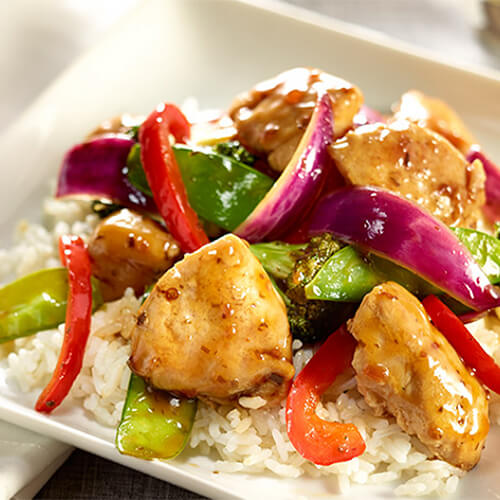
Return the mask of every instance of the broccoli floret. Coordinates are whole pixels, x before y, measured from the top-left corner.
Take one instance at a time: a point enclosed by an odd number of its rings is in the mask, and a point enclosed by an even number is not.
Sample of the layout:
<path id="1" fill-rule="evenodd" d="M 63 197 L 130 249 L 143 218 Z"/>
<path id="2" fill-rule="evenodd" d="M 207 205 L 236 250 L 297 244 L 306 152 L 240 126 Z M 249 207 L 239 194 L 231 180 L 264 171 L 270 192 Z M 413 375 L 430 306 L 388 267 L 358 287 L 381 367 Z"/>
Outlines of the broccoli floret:
<path id="1" fill-rule="evenodd" d="M 132 140 L 137 141 L 139 140 L 139 130 L 141 125 L 139 124 L 137 125 L 132 125 L 128 131 L 126 133 Z"/>
<path id="2" fill-rule="evenodd" d="M 239 141 L 233 140 L 235 141 L 229 141 L 216 144 L 213 149 L 217 153 L 221 155 L 227 156 L 241 163 L 245 164 L 249 166 L 254 166 L 257 160 L 257 157 L 244 148 Z"/>
<path id="3" fill-rule="evenodd" d="M 295 253 L 295 265 L 292 272 L 289 275 L 286 281 L 286 295 L 293 301 L 302 304 L 308 302 L 305 295 L 304 287 L 313 279 L 316 274 L 332 255 L 339 250 L 342 246 L 330 233 L 325 233 L 311 239 L 305 249 L 300 250 Z"/>
<path id="4" fill-rule="evenodd" d="M 326 233 L 312 238 L 306 248 L 296 252 L 296 260 L 294 268 L 284 283 L 285 293 L 289 300 L 287 310 L 290 327 L 293 337 L 306 342 L 312 342 L 324 339 L 329 335 L 353 313 L 355 305 L 319 300 L 307 300 L 304 288 L 333 254 L 343 246 L 330 234 Z"/>
<path id="5" fill-rule="evenodd" d="M 333 254 L 343 246 L 330 234 L 326 233 L 312 238 L 307 245 L 293 245 L 280 242 L 263 243 L 250 246 L 252 251 L 261 262 L 270 276 L 275 279 L 287 308 L 288 319 L 293 337 L 306 342 L 314 342 L 325 338 L 330 334 L 354 312 L 355 304 L 350 304 L 317 300 L 308 300 L 305 295 L 304 287 L 309 283 L 320 269 Z"/>
<path id="6" fill-rule="evenodd" d="M 356 304 L 314 300 L 309 300 L 304 304 L 290 302 L 287 306 L 287 312 L 290 329 L 293 337 L 299 339 L 305 343 L 311 343 L 325 339 L 350 317 L 353 315 L 356 308 Z"/>

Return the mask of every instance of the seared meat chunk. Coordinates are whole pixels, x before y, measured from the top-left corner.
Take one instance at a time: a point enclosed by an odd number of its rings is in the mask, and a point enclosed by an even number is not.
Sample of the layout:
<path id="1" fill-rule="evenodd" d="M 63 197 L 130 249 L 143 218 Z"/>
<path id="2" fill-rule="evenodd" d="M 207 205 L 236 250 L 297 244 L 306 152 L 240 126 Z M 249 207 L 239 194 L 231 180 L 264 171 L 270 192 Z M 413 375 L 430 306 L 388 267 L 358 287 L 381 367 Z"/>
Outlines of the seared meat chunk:
<path id="1" fill-rule="evenodd" d="M 431 323 L 421 303 L 411 294 L 398 284 L 389 281 L 374 288 L 363 300 L 355 316 L 349 323 L 349 330 L 358 341 L 353 361 L 359 390 L 364 396 L 367 403 L 378 416 L 387 412 L 394 415 L 401 428 L 410 434 L 414 434 L 438 457 L 465 470 L 469 470 L 478 462 L 489 427 L 487 398 L 482 385 L 465 367 L 457 354 L 445 338 Z"/>
<path id="2" fill-rule="evenodd" d="M 241 143 L 255 153 L 267 155 L 269 165 L 276 171 L 282 171 L 290 160 L 310 120 L 317 98 L 318 90 L 323 89 L 328 91 L 332 102 L 334 117 L 334 137 L 341 137 L 352 125 L 353 118 L 359 110 L 363 101 L 361 91 L 355 86 L 339 78 L 332 76 L 317 69 L 307 68 L 296 68 L 280 74 L 274 78 L 257 84 L 252 90 L 237 97 L 228 110 L 237 130 L 237 137 Z"/>
<path id="3" fill-rule="evenodd" d="M 349 184 L 379 186 L 390 190 L 420 205 L 447 224 L 474 227 L 481 216 L 481 208 L 485 202 L 485 175 L 481 162 L 476 161 L 469 165 L 462 154 L 443 137 L 427 129 L 401 119 L 388 125 L 382 124 L 365 125 L 350 132 L 330 146 L 330 153 L 340 173 Z"/>
<path id="4" fill-rule="evenodd" d="M 144 116 L 134 116 L 127 114 L 122 114 L 103 121 L 103 122 L 86 137 L 86 140 L 89 141 L 98 137 L 113 135 L 127 134 L 130 133 L 131 129 L 141 124 L 144 119 Z"/>
<path id="5" fill-rule="evenodd" d="M 141 294 L 146 287 L 173 265 L 179 256 L 180 250 L 176 241 L 169 233 L 153 220 L 127 209 L 122 209 L 103 220 L 97 227 L 89 242 L 89 251 L 92 263 L 92 274 L 102 281 L 101 288 L 104 300 L 108 301 L 120 298 L 127 287 L 132 287 L 137 294 Z"/>
<path id="6" fill-rule="evenodd" d="M 394 119 L 404 119 L 416 123 L 420 126 L 428 128 L 443 136 L 465 155 L 470 148 L 476 141 L 468 130 L 463 122 L 453 109 L 444 102 L 439 99 L 427 96 L 421 92 L 415 90 L 411 90 L 402 95 L 400 101 L 395 107 Z"/>
<path id="7" fill-rule="evenodd" d="M 286 395 L 289 384 L 294 374 L 290 335 L 285 306 L 266 273 L 245 242 L 234 235 L 227 235 L 187 256 L 162 276 L 141 308 L 132 335 L 132 353 L 129 363 L 132 370 L 149 381 L 155 387 L 191 397 L 198 397 L 221 403 L 235 401 L 241 396 L 261 396 L 270 404 L 280 402 Z"/>

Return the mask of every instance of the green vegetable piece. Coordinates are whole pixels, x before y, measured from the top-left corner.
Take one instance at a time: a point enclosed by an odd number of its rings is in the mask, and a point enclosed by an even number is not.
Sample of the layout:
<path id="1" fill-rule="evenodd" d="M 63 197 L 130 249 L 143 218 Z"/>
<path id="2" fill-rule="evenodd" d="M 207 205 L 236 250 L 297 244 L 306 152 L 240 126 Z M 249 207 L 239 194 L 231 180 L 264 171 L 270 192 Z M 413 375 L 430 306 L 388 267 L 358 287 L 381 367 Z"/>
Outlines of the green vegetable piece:
<path id="1" fill-rule="evenodd" d="M 54 268 L 38 271 L 23 277 L 11 283 L 0 289 L 0 343 L 2 343 L 55 327 L 65 321 L 68 290 L 68 277 L 66 268 Z M 93 311 L 103 303 L 99 288 L 98 280 L 92 279 L 93 299 Z"/>
<path id="2" fill-rule="evenodd" d="M 176 397 L 166 392 L 150 388 L 141 377 L 132 373 L 120 424 L 116 434 L 116 445 L 120 453 L 129 455 L 144 459 L 167 459 L 175 457 L 184 449 L 193 425 L 197 407 L 197 400 Z"/>
<path id="3" fill-rule="evenodd" d="M 383 279 L 353 246 L 346 246 L 338 251 L 331 257 L 310 282 L 306 285 L 305 290 L 306 298 L 310 300 L 314 299 L 319 300 L 327 300 L 343 302 L 360 302 L 363 296 L 367 293 L 375 286 L 380 283 Z"/>
<path id="4" fill-rule="evenodd" d="M 244 221 L 262 199 L 273 184 L 273 179 L 250 167 L 225 156 L 203 149 L 196 149 L 183 145 L 178 144 L 173 146 L 174 153 L 185 185 L 189 201 L 192 207 L 203 219 L 213 223 L 228 231 L 232 231 Z M 128 173 L 128 179 L 138 189 L 151 197 L 151 193 L 140 160 L 140 146 L 137 144 L 132 148 L 127 161 Z"/>
<path id="5" fill-rule="evenodd" d="M 495 238 L 499 238 L 500 236 L 500 221 L 499 223 L 498 221 L 494 223 L 494 229 L 493 234 Z"/>
<path id="6" fill-rule="evenodd" d="M 314 278 L 305 288 L 307 299 L 313 299 L 352 302 L 357 302 L 376 285 L 388 280 L 397 282 L 416 295 L 423 296 L 430 294 L 443 294 L 439 289 L 410 271 L 388 260 L 372 254 L 365 256 L 349 245 L 335 253 L 321 269 Z M 494 237 L 485 233 L 471 229 L 453 227 L 452 230 L 460 240 L 467 248 L 493 284 L 500 283 L 500 241 Z M 458 306 L 453 308 L 458 311 Z"/>
<path id="7" fill-rule="evenodd" d="M 260 243 L 249 246 L 251 250 L 260 261 L 282 297 L 286 306 L 289 324 L 293 337 L 308 343 L 324 339 L 353 313 L 353 304 L 343 304 L 320 300 L 307 300 L 305 295 L 304 288 L 329 258 L 333 254 L 341 247 L 339 243 L 329 232 L 314 237 L 306 244 L 295 245 L 281 242 Z"/>
<path id="8" fill-rule="evenodd" d="M 257 162 L 257 157 L 244 148 L 239 141 L 233 141 L 230 141 L 218 143 L 213 146 L 214 152 L 231 158 L 241 163 L 245 164 L 249 166 L 253 166 Z"/>
<path id="9" fill-rule="evenodd" d="M 372 254 L 364 256 L 352 246 L 346 246 L 334 254 L 305 288 L 305 292 L 308 299 L 327 300 L 342 302 L 358 302 L 377 285 L 389 280 L 397 282 L 413 293 L 420 296 L 431 294 L 442 293 L 437 288 L 408 270 L 387 260 Z"/>
<path id="10" fill-rule="evenodd" d="M 140 304 L 142 305 L 144 303 L 151 293 L 156 283 L 151 283 L 144 291 L 144 292 L 140 298 Z"/>
<path id="11" fill-rule="evenodd" d="M 149 186 L 142 164 L 140 155 L 141 149 L 139 144 L 134 144 L 131 149 L 127 157 L 128 179 L 131 184 L 138 189 L 148 196 L 152 197 L 153 195 Z"/>
<path id="12" fill-rule="evenodd" d="M 92 211 L 101 218 L 105 218 L 114 213 L 120 210 L 125 207 L 106 200 L 93 200 L 91 206 Z"/>
<path id="13" fill-rule="evenodd" d="M 382 276 L 383 281 L 387 281 L 390 280 L 398 283 L 415 295 L 422 297 L 431 294 L 442 294 L 443 292 L 429 282 L 415 274 L 409 270 L 388 260 L 373 254 L 369 254 L 368 258 L 376 273 Z"/>
<path id="14" fill-rule="evenodd" d="M 500 283 L 500 240 L 492 236 L 482 232 L 471 229 L 452 227 L 451 229 L 460 240 L 469 250 L 476 261 L 493 284 Z"/>
<path id="15" fill-rule="evenodd" d="M 296 261 L 296 256 L 297 252 L 306 248 L 307 244 L 292 244 L 276 241 L 277 242 L 261 243 L 250 245 L 250 249 L 255 256 L 260 262 L 266 271 L 275 278 L 280 279 L 286 279 L 294 269 Z"/>

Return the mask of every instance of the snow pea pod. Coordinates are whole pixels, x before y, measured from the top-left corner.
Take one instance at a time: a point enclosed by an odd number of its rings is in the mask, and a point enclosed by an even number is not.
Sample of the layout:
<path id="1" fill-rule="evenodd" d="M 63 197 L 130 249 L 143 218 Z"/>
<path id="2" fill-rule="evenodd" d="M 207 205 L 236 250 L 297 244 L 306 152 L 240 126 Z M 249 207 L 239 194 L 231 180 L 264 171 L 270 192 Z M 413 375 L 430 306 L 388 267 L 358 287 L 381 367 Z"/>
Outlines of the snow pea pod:
<path id="1" fill-rule="evenodd" d="M 360 252 L 351 246 L 345 246 L 334 254 L 322 267 L 311 281 L 305 288 L 306 298 L 312 300 L 327 300 L 343 302 L 359 302 L 365 294 L 369 292 L 376 285 L 383 281 L 382 275 L 376 271 Z"/>
<path id="2" fill-rule="evenodd" d="M 480 266 L 489 279 L 491 283 L 496 284 L 500 282 L 500 240 L 490 235 L 483 232 L 471 229 L 452 227 L 452 230 L 458 238 L 469 250 L 475 260 Z"/>
<path id="3" fill-rule="evenodd" d="M 352 246 L 346 246 L 334 254 L 324 265 L 305 289 L 307 299 L 327 300 L 345 302 L 359 302 L 374 286 L 389 280 L 397 282 L 416 295 L 421 296 L 444 293 L 410 271 L 392 262 L 372 254 L 364 255 Z M 476 230 L 463 228 L 451 228 L 460 241 L 465 245 L 489 279 L 492 284 L 500 283 L 500 241 L 492 236 Z"/>
<path id="4" fill-rule="evenodd" d="M 193 425 L 197 407 L 197 400 L 176 397 L 166 392 L 150 388 L 142 378 L 132 373 L 121 420 L 116 433 L 116 445 L 120 453 L 129 455 L 144 459 L 167 459 L 175 457 L 182 451 L 186 444 Z"/>
<path id="5" fill-rule="evenodd" d="M 272 242 L 270 243 L 259 243 L 250 245 L 250 249 L 255 256 L 261 263 L 270 276 L 280 279 L 286 279 L 294 269 L 296 259 L 294 253 L 304 249 L 308 246 L 304 244 L 293 244 L 282 242 Z"/>
<path id="6" fill-rule="evenodd" d="M 38 271 L 23 277 L 7 285 L 0 289 L 0 343 L 31 335 L 37 332 L 55 327 L 65 321 L 65 317 L 68 292 L 68 274 L 66 268 L 53 268 Z M 99 289 L 98 280 L 92 279 L 92 302 L 93 310 L 97 309 L 103 302 Z"/>
<path id="7" fill-rule="evenodd" d="M 190 204 L 197 214 L 204 219 L 215 224 L 228 231 L 234 230 L 240 223 L 244 221 L 271 188 L 273 181 L 270 177 L 246 165 L 226 156 L 204 149 L 198 149 L 177 143 L 172 148 L 182 176 Z M 127 160 L 128 178 L 131 183 L 145 194 L 151 197 L 151 192 L 144 173 L 140 158 L 140 145 L 136 144 L 132 147 Z"/>

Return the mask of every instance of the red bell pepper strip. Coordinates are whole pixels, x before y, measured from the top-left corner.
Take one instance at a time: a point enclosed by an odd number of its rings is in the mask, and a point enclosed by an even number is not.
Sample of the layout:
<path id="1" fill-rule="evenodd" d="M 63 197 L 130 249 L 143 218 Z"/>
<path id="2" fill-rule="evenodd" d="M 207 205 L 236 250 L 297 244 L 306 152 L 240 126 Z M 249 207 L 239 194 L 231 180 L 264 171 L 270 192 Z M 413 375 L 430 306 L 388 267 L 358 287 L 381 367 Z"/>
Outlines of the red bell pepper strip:
<path id="1" fill-rule="evenodd" d="M 459 318 L 444 304 L 435 295 L 430 295 L 424 299 L 422 303 L 435 326 L 446 338 L 454 348 L 459 356 L 461 356 L 467 366 L 473 370 L 482 383 L 495 392 L 500 394 L 500 368 L 489 354 L 486 353 L 479 343 L 467 329 Z"/>
<path id="2" fill-rule="evenodd" d="M 41 394 L 34 408 L 40 412 L 49 413 L 59 406 L 70 390 L 74 381 L 81 370 L 85 348 L 90 331 L 92 303 L 91 268 L 90 258 L 83 240 L 79 236 L 61 236 L 59 243 L 59 250 L 61 261 L 68 270 L 69 293 L 66 314 L 65 331 L 63 343 L 57 365 L 50 381 Z"/>
<path id="3" fill-rule="evenodd" d="M 339 462 L 347 461 L 362 454 L 367 446 L 355 425 L 347 423 L 328 422 L 318 417 L 315 412 L 321 396 L 333 382 L 337 376 L 341 373 L 350 365 L 356 344 L 344 325 L 328 338 L 309 362 L 294 380 L 287 399 L 286 418 L 288 435 L 296 450 L 305 458 L 318 465 L 328 465 Z"/>
<path id="4" fill-rule="evenodd" d="M 174 136 L 177 142 L 185 142 L 190 133 L 190 124 L 179 109 L 174 104 L 162 104 L 148 116 L 139 129 L 139 140 L 141 147 L 141 159 L 148 182 L 158 209 L 172 235 L 178 241 L 183 252 L 192 252 L 210 241 L 201 227 L 196 213 L 190 206 L 179 168 L 170 144 L 170 133 Z"/>

